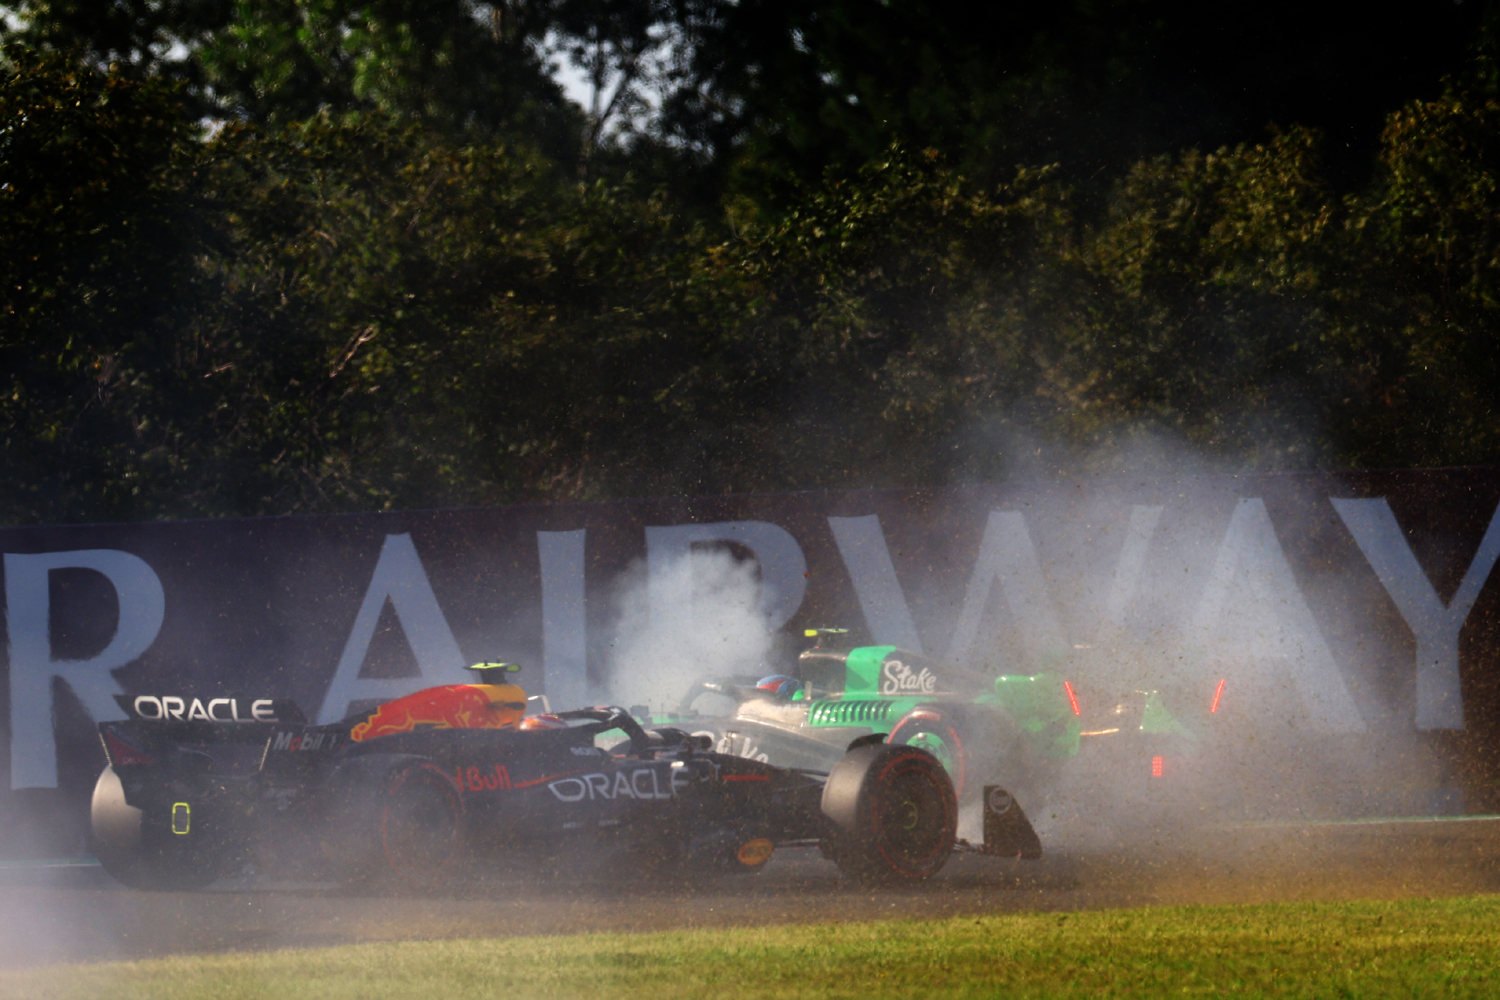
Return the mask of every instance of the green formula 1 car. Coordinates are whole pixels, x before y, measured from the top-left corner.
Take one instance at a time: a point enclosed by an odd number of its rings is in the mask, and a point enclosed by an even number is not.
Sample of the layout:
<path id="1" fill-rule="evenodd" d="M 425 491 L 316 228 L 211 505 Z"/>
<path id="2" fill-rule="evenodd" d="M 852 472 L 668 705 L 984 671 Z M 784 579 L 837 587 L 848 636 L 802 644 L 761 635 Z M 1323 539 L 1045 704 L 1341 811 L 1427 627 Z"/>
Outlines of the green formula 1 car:
<path id="1" fill-rule="evenodd" d="M 893 646 L 841 647 L 842 630 L 818 629 L 806 633 L 817 642 L 801 654 L 790 673 L 761 678 L 708 678 L 692 686 L 674 714 L 652 718 L 654 723 L 675 725 L 713 738 L 716 751 L 789 767 L 828 769 L 855 739 L 883 733 L 888 743 L 920 746 L 935 755 L 949 771 L 960 801 L 992 782 L 1010 788 L 1028 809 L 1043 803 L 1065 773 L 1077 788 L 1136 798 L 1162 798 L 1168 784 L 1180 787 L 1193 775 L 1198 740 L 1193 730 L 1168 708 L 1162 692 L 1150 689 L 1115 692 L 1081 690 L 1071 680 L 1056 674 L 986 676 Z"/>

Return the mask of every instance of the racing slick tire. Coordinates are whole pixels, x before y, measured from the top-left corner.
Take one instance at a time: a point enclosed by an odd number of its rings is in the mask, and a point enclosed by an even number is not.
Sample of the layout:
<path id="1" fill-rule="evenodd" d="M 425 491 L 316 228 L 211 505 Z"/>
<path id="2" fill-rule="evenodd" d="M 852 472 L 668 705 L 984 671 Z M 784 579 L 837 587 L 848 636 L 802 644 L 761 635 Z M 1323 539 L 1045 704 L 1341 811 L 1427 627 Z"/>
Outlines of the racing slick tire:
<path id="1" fill-rule="evenodd" d="M 392 772 L 382 792 L 377 820 L 384 874 L 404 885 L 422 887 L 438 884 L 445 880 L 457 862 L 461 847 L 463 804 L 452 780 L 433 764 L 410 764 Z"/>
<path id="2" fill-rule="evenodd" d="M 946 769 L 952 781 L 955 797 L 962 802 L 971 770 L 970 753 L 960 727 L 952 718 L 951 713 L 945 713 L 942 709 L 928 706 L 919 706 L 906 714 L 892 727 L 887 737 L 888 744 L 916 746 L 931 752 Z"/>
<path id="3" fill-rule="evenodd" d="M 463 801 L 454 781 L 445 771 L 421 757 L 404 755 L 372 755 L 354 761 L 336 780 L 325 824 L 324 852 L 339 865 L 343 879 L 350 884 L 417 892 L 443 888 L 455 869 L 463 847 Z"/>
<path id="4" fill-rule="evenodd" d="M 107 765 L 97 780 L 91 803 L 90 843 L 94 855 L 108 874 L 127 887 L 149 891 L 191 890 L 204 887 L 224 873 L 212 846 L 190 828 L 175 834 L 169 820 L 160 823 L 148 820 L 142 809 L 129 805 L 120 779 L 112 765 Z"/>
<path id="5" fill-rule="evenodd" d="M 1018 728 L 1008 713 L 993 709 L 985 710 L 969 707 L 961 711 L 950 706 L 918 705 L 895 723 L 887 736 L 887 743 L 918 746 L 931 752 L 949 771 L 959 803 L 976 803 L 983 785 L 999 784 L 1031 803 L 1039 801 L 1035 778 L 1039 775 L 1038 763 L 1027 753 Z"/>
<path id="6" fill-rule="evenodd" d="M 830 828 L 822 843 L 823 850 L 845 874 L 860 881 L 878 883 L 912 883 L 926 879 L 941 869 L 953 851 L 957 825 L 957 802 L 950 776 L 934 755 L 918 746 L 873 744 L 858 747 L 847 754 L 831 772 L 823 790 L 821 807 Z"/>

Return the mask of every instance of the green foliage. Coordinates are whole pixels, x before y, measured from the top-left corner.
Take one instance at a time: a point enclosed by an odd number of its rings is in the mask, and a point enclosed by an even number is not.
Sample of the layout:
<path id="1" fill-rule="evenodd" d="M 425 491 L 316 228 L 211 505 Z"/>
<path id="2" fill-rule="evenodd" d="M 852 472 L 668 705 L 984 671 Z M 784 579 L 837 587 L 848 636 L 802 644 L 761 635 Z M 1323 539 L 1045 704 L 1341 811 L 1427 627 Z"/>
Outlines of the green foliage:
<path id="1" fill-rule="evenodd" d="M 973 433 L 978 420 L 1008 414 L 1034 394 L 1041 363 L 1025 325 L 1026 302 L 1038 270 L 1060 247 L 1069 219 L 1067 191 L 1052 182 L 1049 171 L 1020 171 L 1011 182 L 987 193 L 975 191 L 930 152 L 909 156 L 898 147 L 854 175 L 808 191 L 781 223 L 721 252 L 718 265 L 751 285 L 755 299 L 728 331 L 729 340 L 758 366 L 737 379 L 758 395 L 759 412 L 737 415 L 741 424 L 758 422 L 760 476 L 735 488 L 930 482 L 993 473 L 994 450 Z"/>
<path id="2" fill-rule="evenodd" d="M 233 115 L 258 123 L 299 121 L 321 111 L 336 114 L 381 109 L 446 131 L 525 134 L 564 155 L 574 155 L 581 118 L 563 101 L 560 88 L 549 78 L 535 45 L 553 22 L 548 5 L 495 6 L 486 20 L 477 17 L 473 5 L 452 0 L 414 4 L 399 0 L 360 4 L 339 0 L 235 0 L 232 19 L 202 46 L 200 59 L 208 82 Z"/>
<path id="3" fill-rule="evenodd" d="M 1155 159 L 1137 164 L 1112 193 L 1105 221 L 1084 240 L 1074 258 L 1085 280 L 1067 286 L 1056 322 L 1073 330 L 1058 374 L 1059 390 L 1077 404 L 1068 421 L 1074 434 L 1095 445 L 1126 429 L 1157 428 L 1215 454 L 1272 465 L 1304 466 L 1329 460 L 1320 447 L 1326 390 L 1322 369 L 1332 359 L 1320 348 L 1323 286 L 1340 215 L 1319 177 L 1316 136 L 1294 130 L 1265 145 Z"/>
<path id="4" fill-rule="evenodd" d="M 194 49 L 225 25 L 230 15 L 230 0 L 29 0 L 4 9 L 8 16 L 0 20 L 0 40 L 27 51 L 63 54 L 96 71 L 112 66 L 113 72 L 138 78 L 155 77 L 183 82 L 195 93 L 202 83 L 201 68 L 194 57 Z M 196 110 L 203 111 L 209 102 L 194 100 Z"/>
<path id="5" fill-rule="evenodd" d="M 915 0 L 863 3 L 856 0 L 685 0 L 679 20 L 692 41 L 687 84 L 667 96 L 663 128 L 710 151 L 740 189 L 774 211 L 795 181 L 814 182 L 829 164 L 848 169 L 881 155 L 889 142 L 942 150 L 964 174 L 986 187 L 1008 178 L 1017 164 L 1058 164 L 1063 177 L 1095 197 L 1137 159 L 1257 141 L 1271 124 L 1313 126 L 1331 135 L 1338 187 L 1353 187 L 1365 179 L 1384 115 L 1404 100 L 1437 95 L 1443 75 L 1459 67 L 1484 15 L 1482 2 L 1440 7 L 1416 1 L 1379 17 L 1360 17 L 1333 6 L 1279 2 L 1200 4 L 1161 0 L 976 5 Z"/>
<path id="6" fill-rule="evenodd" d="M 1500 442 L 1500 360 L 1496 351 L 1496 325 L 1500 318 L 1500 197 L 1495 189 L 1500 170 L 1500 107 L 1495 90 L 1453 87 L 1438 101 L 1411 104 L 1389 117 L 1381 159 L 1383 176 L 1352 218 L 1346 285 L 1334 293 L 1338 307 L 1330 326 L 1354 369 L 1345 397 L 1347 408 L 1340 432 L 1345 460 L 1353 463 L 1454 464 L 1493 462 Z"/>
<path id="7" fill-rule="evenodd" d="M 606 187 L 558 184 L 545 161 L 521 148 L 446 145 L 377 115 L 340 123 L 319 120 L 271 134 L 248 129 L 226 131 L 209 150 L 207 191 L 224 210 L 222 247 L 204 260 L 204 297 L 193 332 L 204 353 L 196 364 L 217 398 L 204 412 L 212 422 L 215 459 L 203 463 L 202 504 L 238 510 L 360 509 L 589 494 L 599 486 L 584 471 L 592 465 L 652 475 L 660 464 L 641 457 L 661 435 L 660 388 L 682 367 L 670 309 L 691 242 L 661 202 Z"/>
<path id="8" fill-rule="evenodd" d="M 692 241 L 661 202 L 608 187 L 564 185 L 537 154 L 503 145 L 454 146 L 380 114 L 311 121 L 272 132 L 232 126 L 206 147 L 188 141 L 169 94 L 159 87 L 92 75 L 54 60 L 16 71 L 3 89 L 7 119 L 24 123 L 5 132 L 8 394 L 6 459 L 10 463 L 9 518 L 35 520 L 347 509 L 544 496 L 559 482 L 576 494 L 589 486 L 580 472 L 596 451 L 625 468 L 640 440 L 654 438 L 659 387 L 681 366 L 667 314 Z"/>
<path id="9" fill-rule="evenodd" d="M 1138 159 L 1108 184 L 1076 185 L 1065 167 L 1011 168 L 998 181 L 975 182 L 937 148 L 891 145 L 853 169 L 828 168 L 816 182 L 785 175 L 786 200 L 772 213 L 742 198 L 722 228 L 679 191 L 621 175 L 582 182 L 536 144 L 511 139 L 536 91 L 519 85 L 511 109 L 465 112 L 456 67 L 481 63 L 459 8 L 427 43 L 407 34 L 412 11 L 311 6 L 285 23 L 245 15 L 212 52 L 252 52 L 243 93 L 265 95 L 261 109 L 204 140 L 186 109 L 191 88 L 124 65 L 105 73 L 62 54 L 10 47 L 0 83 L 0 517 L 28 521 L 321 511 L 771 489 L 967 482 L 1112 461 L 1143 435 L 1165 436 L 1236 467 L 1488 463 L 1497 455 L 1500 363 L 1492 342 L 1500 303 L 1500 99 L 1482 60 L 1436 99 L 1408 103 L 1388 118 L 1374 180 L 1352 195 L 1329 182 L 1320 132 L 1290 126 L 1261 142 Z M 604 158 L 624 169 L 634 155 L 620 147 Z"/>
<path id="10" fill-rule="evenodd" d="M 106 78 L 56 56 L 39 58 L 12 48 L 0 79 L 0 403 L 0 456 L 4 471 L 4 517 L 19 520 L 132 515 L 139 493 L 167 490 L 176 472 L 175 441 L 149 418 L 149 400 L 173 392 L 173 331 L 189 304 L 181 294 L 192 282 L 191 255 L 203 226 L 196 208 L 194 168 L 199 154 L 171 86 L 113 75 Z"/>

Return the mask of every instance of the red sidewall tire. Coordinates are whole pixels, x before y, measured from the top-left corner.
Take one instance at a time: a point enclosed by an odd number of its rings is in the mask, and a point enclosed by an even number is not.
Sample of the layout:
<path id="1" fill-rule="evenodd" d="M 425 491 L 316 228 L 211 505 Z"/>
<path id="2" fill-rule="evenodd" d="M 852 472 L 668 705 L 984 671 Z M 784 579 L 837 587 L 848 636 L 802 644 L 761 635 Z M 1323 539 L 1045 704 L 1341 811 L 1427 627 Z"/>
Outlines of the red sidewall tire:
<path id="1" fill-rule="evenodd" d="M 377 818 L 379 843 L 386 873 L 402 884 L 414 888 L 426 888 L 441 884 L 455 867 L 461 850 L 464 807 L 462 797 L 448 774 L 429 762 L 404 766 L 392 772 L 385 786 Z"/>
<path id="2" fill-rule="evenodd" d="M 889 872 L 904 880 L 925 879 L 940 869 L 950 855 L 956 834 L 957 816 L 956 797 L 951 784 L 942 780 L 943 767 L 939 764 L 936 770 L 931 766 L 935 762 L 928 754 L 908 753 L 892 757 L 876 777 L 876 790 L 870 797 L 867 822 L 873 841 Z M 927 798 L 942 803 L 942 825 L 914 855 L 895 846 L 903 839 L 902 827 L 909 822 L 907 804 L 882 793 L 903 779 L 925 785 Z"/>
<path id="3" fill-rule="evenodd" d="M 952 852 L 957 824 L 957 802 L 949 775 L 937 758 L 922 748 L 899 745 L 866 745 L 849 752 L 831 773 L 823 791 L 822 810 L 829 828 L 821 846 L 846 874 L 863 881 L 909 883 L 928 878 L 941 869 Z"/>
<path id="4" fill-rule="evenodd" d="M 931 733 L 941 739 L 947 746 L 953 762 L 949 772 L 956 798 L 962 802 L 969 771 L 969 753 L 956 725 L 939 709 L 919 707 L 906 714 L 892 728 L 887 738 L 887 742 L 894 745 L 904 745 L 921 732 Z"/>

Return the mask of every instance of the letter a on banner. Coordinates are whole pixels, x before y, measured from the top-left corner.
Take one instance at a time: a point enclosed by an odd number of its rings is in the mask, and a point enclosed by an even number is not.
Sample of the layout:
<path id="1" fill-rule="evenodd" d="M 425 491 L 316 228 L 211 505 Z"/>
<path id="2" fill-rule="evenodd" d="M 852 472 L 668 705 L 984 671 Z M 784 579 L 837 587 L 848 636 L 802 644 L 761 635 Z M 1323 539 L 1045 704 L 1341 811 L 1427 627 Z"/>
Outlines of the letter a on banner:
<path id="1" fill-rule="evenodd" d="M 409 534 L 387 535 L 371 580 L 318 715 L 320 725 L 340 720 L 353 701 L 368 699 L 389 700 L 437 683 L 463 683 L 465 661 L 442 612 Z M 419 668 L 421 677 L 390 679 L 363 678 L 359 676 L 386 599 L 390 600 Z"/>
<path id="2" fill-rule="evenodd" d="M 100 549 L 36 554 L 4 554 L 4 565 L 10 661 L 11 788 L 56 788 L 57 766 L 53 729 L 52 678 L 63 679 L 97 722 L 123 717 L 112 697 L 121 690 L 109 672 L 138 659 L 154 642 L 164 619 L 164 592 L 156 572 L 142 559 L 124 551 Z M 114 634 L 102 652 L 87 660 L 55 660 L 51 657 L 49 572 L 60 568 L 82 568 L 97 571 L 108 579 L 118 596 L 118 623 Z"/>
<path id="3" fill-rule="evenodd" d="M 1329 498 L 1392 599 L 1416 639 L 1416 726 L 1421 730 L 1465 728 L 1459 673 L 1458 648 L 1460 631 L 1500 555 L 1500 507 L 1496 511 L 1452 601 L 1444 604 L 1416 559 L 1386 500 Z"/>
<path id="4" fill-rule="evenodd" d="M 1190 636 L 1213 658 L 1230 665 L 1239 663 L 1251 669 L 1283 666 L 1296 686 L 1313 728 L 1336 732 L 1364 731 L 1366 726 L 1297 583 L 1261 499 L 1248 497 L 1238 502 L 1200 602 L 1190 622 Z"/>
<path id="5" fill-rule="evenodd" d="M 1137 591 L 1144 572 L 1150 543 L 1164 509 L 1160 506 L 1134 505 L 1131 510 L 1114 576 L 1103 606 L 1101 629 L 1101 638 L 1122 627 L 1128 609 Z"/>

